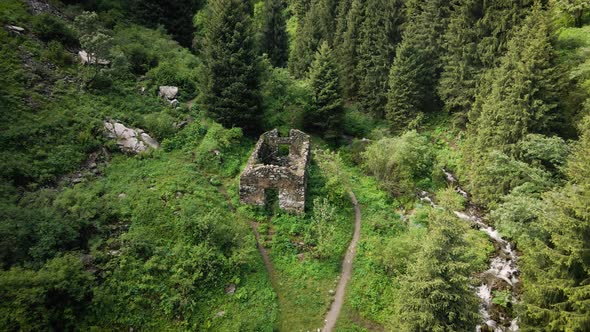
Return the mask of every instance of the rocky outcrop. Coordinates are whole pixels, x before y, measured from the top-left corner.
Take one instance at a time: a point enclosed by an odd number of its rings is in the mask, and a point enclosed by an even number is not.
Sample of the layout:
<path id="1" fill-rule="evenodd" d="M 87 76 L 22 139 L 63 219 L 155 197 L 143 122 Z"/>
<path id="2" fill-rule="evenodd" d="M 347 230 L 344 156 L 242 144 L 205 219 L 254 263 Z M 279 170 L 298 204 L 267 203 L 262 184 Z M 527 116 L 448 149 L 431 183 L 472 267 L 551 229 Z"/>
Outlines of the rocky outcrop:
<path id="1" fill-rule="evenodd" d="M 46 13 L 59 17 L 63 19 L 66 18 L 64 14 L 59 11 L 58 9 L 51 5 L 49 1 L 45 0 L 27 0 L 27 2 L 30 8 L 32 13 L 35 15 Z"/>
<path id="2" fill-rule="evenodd" d="M 21 27 L 13 25 L 5 25 L 6 28 L 10 33 L 18 35 L 24 33 L 25 31 L 25 29 Z"/>
<path id="3" fill-rule="evenodd" d="M 116 139 L 119 147 L 123 152 L 135 154 L 143 152 L 151 148 L 155 149 L 159 148 L 159 143 L 141 129 L 129 128 L 119 122 L 110 120 L 104 122 L 104 127 L 109 138 Z"/>
<path id="4" fill-rule="evenodd" d="M 307 170 L 310 157 L 310 140 L 308 135 L 298 130 L 291 129 L 289 137 L 279 137 L 277 129 L 262 134 L 241 176 L 240 181 L 239 193 L 241 202 L 248 204 L 261 205 L 266 204 L 266 189 L 277 189 L 280 209 L 297 213 L 303 213 L 305 209 L 305 201 L 307 178 Z M 281 155 L 280 146 L 288 147 L 288 155 Z"/>
<path id="5" fill-rule="evenodd" d="M 179 88 L 175 86 L 160 86 L 158 96 L 164 99 L 174 106 L 177 106 L 180 102 L 176 99 L 179 91 Z"/>
<path id="6" fill-rule="evenodd" d="M 80 50 L 78 53 L 80 59 L 80 63 L 83 65 L 93 64 L 103 65 L 105 66 L 110 64 L 110 61 L 103 59 L 98 58 L 98 60 L 94 54 L 89 54 L 84 50 Z"/>

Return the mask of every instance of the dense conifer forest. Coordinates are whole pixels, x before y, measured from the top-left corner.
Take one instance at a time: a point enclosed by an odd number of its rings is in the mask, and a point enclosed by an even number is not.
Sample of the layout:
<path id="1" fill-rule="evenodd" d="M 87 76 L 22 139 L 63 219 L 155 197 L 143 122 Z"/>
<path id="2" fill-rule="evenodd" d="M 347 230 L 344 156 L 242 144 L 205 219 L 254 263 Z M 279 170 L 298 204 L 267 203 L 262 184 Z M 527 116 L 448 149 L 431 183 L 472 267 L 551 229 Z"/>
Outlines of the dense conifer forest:
<path id="1" fill-rule="evenodd" d="M 130 0 L 1 0 L 0 9 L 0 331 L 533 331 L 590 332 L 590 2 L 586 0 Z M 311 136 L 311 160 L 308 166 L 305 212 L 297 215 L 281 209 L 281 194 L 267 189 L 265 206 L 253 206 L 240 201 L 240 177 L 261 133 L 276 129 L 282 137 L 297 128 Z M 350 276 L 343 272 L 349 258 Z"/>

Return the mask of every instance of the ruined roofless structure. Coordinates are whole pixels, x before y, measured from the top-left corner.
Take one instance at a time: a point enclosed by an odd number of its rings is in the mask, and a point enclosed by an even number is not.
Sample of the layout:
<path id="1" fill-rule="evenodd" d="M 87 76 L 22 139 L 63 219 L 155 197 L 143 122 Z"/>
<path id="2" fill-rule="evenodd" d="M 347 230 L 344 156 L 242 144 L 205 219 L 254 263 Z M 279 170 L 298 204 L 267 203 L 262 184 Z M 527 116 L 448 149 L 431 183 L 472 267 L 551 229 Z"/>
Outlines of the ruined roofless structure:
<path id="1" fill-rule="evenodd" d="M 250 158 L 240 178 L 239 194 L 241 203 L 256 205 L 264 205 L 266 201 L 266 189 L 274 189 L 278 190 L 279 205 L 281 209 L 298 214 L 304 212 L 305 204 L 307 177 L 307 172 L 310 156 L 310 139 L 308 135 L 298 130 L 291 129 L 288 137 L 280 137 L 278 131 L 274 129 L 261 135 Z M 284 150 L 286 155 L 280 155 Z"/>

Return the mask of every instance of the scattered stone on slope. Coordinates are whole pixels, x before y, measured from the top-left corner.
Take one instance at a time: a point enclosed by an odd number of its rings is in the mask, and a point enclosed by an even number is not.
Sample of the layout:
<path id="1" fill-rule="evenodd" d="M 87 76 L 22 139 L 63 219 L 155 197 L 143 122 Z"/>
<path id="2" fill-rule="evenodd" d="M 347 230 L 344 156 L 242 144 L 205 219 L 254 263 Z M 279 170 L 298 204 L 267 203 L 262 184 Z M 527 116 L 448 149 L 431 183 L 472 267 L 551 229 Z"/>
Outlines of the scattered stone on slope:
<path id="1" fill-rule="evenodd" d="M 71 173 L 65 175 L 61 177 L 59 182 L 63 183 L 65 185 L 70 185 L 84 182 L 89 179 L 99 176 L 101 173 L 101 169 L 105 167 L 110 159 L 110 155 L 106 148 L 102 147 L 102 148 L 89 154 L 85 162 L 81 165 L 79 169 Z"/>
<path id="2" fill-rule="evenodd" d="M 104 127 L 107 132 L 107 136 L 113 139 L 117 139 L 117 143 L 122 152 L 135 154 L 143 152 L 151 148 L 155 149 L 159 148 L 159 143 L 141 129 L 133 128 L 129 128 L 117 121 L 110 120 L 104 122 Z"/>
<path id="3" fill-rule="evenodd" d="M 236 284 L 232 283 L 229 284 L 229 285 L 225 287 L 225 293 L 229 295 L 233 295 L 235 293 L 236 289 Z"/>
<path id="4" fill-rule="evenodd" d="M 179 88 L 175 86 L 160 86 L 158 96 L 166 100 L 167 101 L 174 107 L 178 106 L 180 104 L 178 100 L 176 98 L 178 94 L 179 90 Z"/>
<path id="5" fill-rule="evenodd" d="M 41 0 L 27 0 L 27 2 L 33 14 L 36 15 L 46 13 L 59 17 L 63 19 L 66 18 L 64 17 L 66 16 L 53 6 L 47 1 Z"/>

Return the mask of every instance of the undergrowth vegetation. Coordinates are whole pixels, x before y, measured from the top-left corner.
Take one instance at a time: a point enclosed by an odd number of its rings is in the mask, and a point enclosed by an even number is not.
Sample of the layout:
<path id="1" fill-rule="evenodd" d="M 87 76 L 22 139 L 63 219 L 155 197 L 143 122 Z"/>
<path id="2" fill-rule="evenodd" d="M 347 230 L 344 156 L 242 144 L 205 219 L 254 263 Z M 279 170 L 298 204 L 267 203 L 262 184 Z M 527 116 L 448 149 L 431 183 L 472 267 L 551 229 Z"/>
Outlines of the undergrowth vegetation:
<path id="1" fill-rule="evenodd" d="M 355 212 L 350 194 L 357 196 L 362 216 L 361 236 L 337 331 L 469 331 L 482 322 L 475 291 L 494 255 L 518 255 L 517 284 L 491 287 L 489 301 L 499 315 L 519 318 L 523 331 L 585 331 L 588 326 L 588 260 L 590 120 L 590 6 L 579 0 L 524 1 L 358 0 L 335 1 L 269 0 L 187 0 L 165 3 L 154 0 L 35 1 L 7 0 L 0 1 L 0 226 L 0 331 L 308 331 L 322 328 L 341 273 L 342 261 L 353 233 Z M 261 132 L 277 128 L 282 137 L 295 127 L 311 133 L 312 154 L 308 172 L 305 213 L 298 215 L 279 210 L 279 190 L 266 190 L 266 206 L 249 206 L 239 201 L 239 177 Z M 144 131 L 159 142 L 159 147 L 138 154 L 126 153 L 105 132 L 105 122 L 111 119 Z M 178 87 L 174 101 L 158 95 L 162 85 Z"/>

